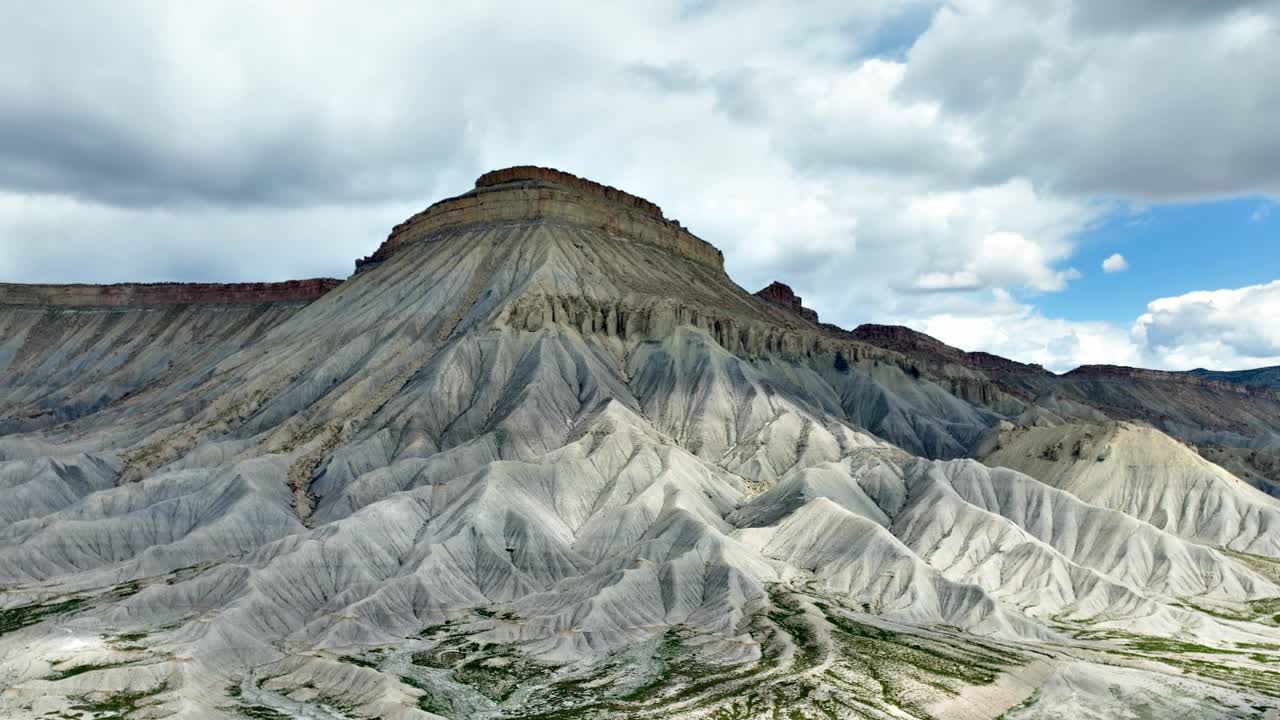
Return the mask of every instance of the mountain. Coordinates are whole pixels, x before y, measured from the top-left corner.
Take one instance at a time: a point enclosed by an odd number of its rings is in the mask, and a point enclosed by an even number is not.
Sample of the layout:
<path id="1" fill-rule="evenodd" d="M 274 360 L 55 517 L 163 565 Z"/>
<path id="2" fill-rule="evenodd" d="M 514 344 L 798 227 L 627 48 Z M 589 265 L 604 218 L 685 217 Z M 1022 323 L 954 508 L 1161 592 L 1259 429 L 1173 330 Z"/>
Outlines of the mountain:
<path id="1" fill-rule="evenodd" d="M 1280 366 L 1236 371 L 1215 371 L 1199 368 L 1187 372 L 1198 377 L 1227 382 L 1276 388 L 1280 388 Z"/>
<path id="2" fill-rule="evenodd" d="M 720 252 L 641 198 L 551 169 L 520 167 L 484 174 L 470 192 L 438 202 L 395 228 L 347 281 L 271 286 L 0 287 L 0 717 L 772 718 L 1012 718 L 1152 716 L 1275 717 L 1280 704 L 1280 564 L 1275 527 L 1280 504 L 1171 437 L 1174 430 L 1269 448 L 1280 420 L 1269 392 L 1189 377 L 1183 384 L 1090 371 L 1062 376 L 895 332 L 822 326 L 788 288 L 753 296 L 727 277 Z M 1158 400 L 1164 425 L 1119 416 Z"/>

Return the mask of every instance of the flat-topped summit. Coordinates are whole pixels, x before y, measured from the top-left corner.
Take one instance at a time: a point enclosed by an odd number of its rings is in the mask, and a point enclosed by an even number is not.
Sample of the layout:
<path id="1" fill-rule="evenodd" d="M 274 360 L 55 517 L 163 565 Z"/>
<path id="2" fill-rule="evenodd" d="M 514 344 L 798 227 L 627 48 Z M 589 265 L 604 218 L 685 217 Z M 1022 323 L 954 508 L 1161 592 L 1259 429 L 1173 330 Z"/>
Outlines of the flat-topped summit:
<path id="1" fill-rule="evenodd" d="M 30 305 L 84 307 L 114 307 L 197 304 L 244 304 L 286 302 L 308 302 L 319 298 L 339 285 L 342 281 L 332 278 L 314 278 L 279 282 L 217 283 L 192 283 L 170 282 L 157 283 L 81 284 L 18 284 L 0 283 L 0 305 Z"/>
<path id="2" fill-rule="evenodd" d="M 476 181 L 474 190 L 436 203 L 393 228 L 385 242 L 371 255 L 355 262 L 357 272 L 384 261 L 405 245 L 425 239 L 438 232 L 471 225 L 530 222 L 556 222 L 596 228 L 620 239 L 657 246 L 685 258 L 723 271 L 723 256 L 717 248 L 693 235 L 677 221 L 665 217 L 659 205 L 621 190 L 554 169 L 531 166 L 517 166 L 484 173 Z"/>
<path id="3" fill-rule="evenodd" d="M 508 168 L 490 171 L 480 176 L 475 182 L 475 188 L 484 188 L 523 182 L 536 182 L 549 183 L 569 188 L 586 195 L 590 195 L 648 212 L 660 218 L 666 219 L 660 207 L 654 203 L 614 187 L 606 185 L 560 170 L 536 166 L 514 166 Z"/>

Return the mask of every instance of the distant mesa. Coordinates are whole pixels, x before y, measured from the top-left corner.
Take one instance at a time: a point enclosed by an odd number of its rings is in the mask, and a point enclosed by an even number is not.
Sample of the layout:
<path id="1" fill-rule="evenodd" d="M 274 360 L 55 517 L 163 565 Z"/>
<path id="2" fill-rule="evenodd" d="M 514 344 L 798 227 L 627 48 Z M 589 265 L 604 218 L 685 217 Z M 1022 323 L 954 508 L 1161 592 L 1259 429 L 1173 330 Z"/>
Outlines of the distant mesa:
<path id="1" fill-rule="evenodd" d="M 1075 380 L 1138 380 L 1171 383 L 1208 388 L 1213 390 L 1241 395 L 1274 398 L 1280 398 L 1275 385 L 1264 379 L 1280 375 L 1280 370 L 1274 367 L 1234 372 L 1216 372 L 1200 369 L 1183 372 L 1157 370 L 1111 365 L 1083 365 L 1066 373 L 1063 377 Z M 1264 378 L 1251 383 L 1246 379 Z"/>
<path id="2" fill-rule="evenodd" d="M 112 307 L 195 304 L 240 304 L 314 301 L 336 287 L 343 281 L 333 278 L 315 278 L 280 282 L 254 283 L 129 283 L 102 285 L 82 284 L 0 284 L 0 305 L 31 305 L 85 307 Z"/>

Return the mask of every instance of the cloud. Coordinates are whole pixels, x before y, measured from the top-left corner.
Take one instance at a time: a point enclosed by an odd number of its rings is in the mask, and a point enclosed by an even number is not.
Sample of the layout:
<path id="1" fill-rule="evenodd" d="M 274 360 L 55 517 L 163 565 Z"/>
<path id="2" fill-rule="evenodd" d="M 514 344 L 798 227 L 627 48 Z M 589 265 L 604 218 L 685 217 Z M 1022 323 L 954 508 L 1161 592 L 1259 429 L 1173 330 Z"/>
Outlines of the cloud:
<path id="1" fill-rule="evenodd" d="M 1009 293 L 996 291 L 983 302 L 934 312 L 922 318 L 901 317 L 894 320 L 917 328 L 961 349 L 985 351 L 1026 362 L 1035 362 L 1060 373 L 1083 364 L 1117 364 L 1182 371 L 1198 367 L 1231 370 L 1280 365 L 1280 328 L 1273 319 L 1280 316 L 1280 279 L 1270 283 L 1239 288 L 1197 292 L 1151 300 L 1145 312 L 1127 327 L 1109 322 L 1083 322 L 1045 316 L 1034 307 L 1015 300 Z"/>
<path id="2" fill-rule="evenodd" d="M 1070 288 L 1078 234 L 1126 203 L 1280 194 L 1280 140 L 1265 128 L 1280 125 L 1280 49 L 1276 3 L 1141 0 L 1136 4 L 1081 0 L 883 0 L 795 4 L 660 1 L 641 4 L 402 4 L 383 14 L 341 4 L 184 3 L 181 7 L 137 2 L 0 10 L 0 281 L 242 280 L 343 273 L 397 222 L 436 199 L 465 190 L 483 170 L 525 162 L 559 167 L 648 197 L 724 251 L 730 274 L 746 288 L 786 280 L 829 320 L 846 326 L 898 318 L 1017 353 L 1061 363 L 1147 355 L 1145 345 L 1119 343 L 1128 330 L 1040 317 L 1029 297 Z"/>
<path id="3" fill-rule="evenodd" d="M 1194 26 L 1209 20 L 1249 10 L 1262 11 L 1276 7 L 1274 0 L 1145 0 L 1128 0 L 1124 2 L 1114 2 L 1110 0 L 1077 0 L 1073 5 L 1071 16 L 1073 22 L 1085 31 L 1122 32 L 1186 25 Z"/>
<path id="4" fill-rule="evenodd" d="M 1101 265 L 1102 269 L 1105 273 L 1116 273 L 1125 271 L 1129 269 L 1129 265 L 1126 259 L 1120 253 L 1115 253 L 1104 259 Z"/>
<path id="5" fill-rule="evenodd" d="M 322 208 L 273 208 L 231 209 L 207 206 L 181 209 L 112 207 L 67 197 L 52 198 L 0 192 L 0 277 L 2 281 L 83 282 L 90 267 L 94 282 L 155 282 L 175 280 L 270 281 L 319 276 L 344 277 L 352 272 L 354 258 L 370 253 L 385 238 L 390 226 L 418 208 L 416 204 L 329 206 Z"/>
<path id="6" fill-rule="evenodd" d="M 1117 364 L 1140 365 L 1145 359 L 1141 349 L 1126 329 L 1106 322 L 1077 322 L 1045 316 L 1031 306 L 1015 302 L 1009 295 L 998 293 L 980 311 L 939 313 L 923 320 L 917 327 L 951 345 L 968 350 L 980 350 L 1030 363 L 1040 364 L 1056 372 L 1063 372 L 1085 364 Z"/>
<path id="7" fill-rule="evenodd" d="M 1079 277 L 1079 272 L 1071 268 L 1059 271 L 1051 269 L 1044 248 L 1013 232 L 995 232 L 983 237 L 974 250 L 973 258 L 964 270 L 952 272 L 927 272 L 919 276 L 911 288 L 924 291 L 974 290 L 986 287 L 1021 286 L 1042 291 L 1055 291 L 1063 289 L 1068 281 Z"/>
<path id="8" fill-rule="evenodd" d="M 1151 357 L 1159 357 L 1164 366 L 1188 368 L 1203 366 L 1218 369 L 1232 369 L 1280 364 L 1280 325 L 1275 321 L 1280 315 L 1280 279 L 1271 283 L 1232 289 L 1194 292 L 1155 300 L 1148 304 L 1147 312 L 1135 321 L 1133 333 Z"/>
<path id="9" fill-rule="evenodd" d="M 915 102 L 937 102 L 949 121 L 968 124 L 985 156 L 975 180 L 1024 174 L 1040 187 L 1067 194 L 1103 194 L 1158 201 L 1182 201 L 1260 193 L 1280 196 L 1280 138 L 1266 129 L 1280 119 L 1280 6 L 1275 2 L 1155 2 L 1126 3 L 1044 0 L 1033 4 L 977 0 L 957 0 L 943 9 L 909 52 L 901 92 Z"/>

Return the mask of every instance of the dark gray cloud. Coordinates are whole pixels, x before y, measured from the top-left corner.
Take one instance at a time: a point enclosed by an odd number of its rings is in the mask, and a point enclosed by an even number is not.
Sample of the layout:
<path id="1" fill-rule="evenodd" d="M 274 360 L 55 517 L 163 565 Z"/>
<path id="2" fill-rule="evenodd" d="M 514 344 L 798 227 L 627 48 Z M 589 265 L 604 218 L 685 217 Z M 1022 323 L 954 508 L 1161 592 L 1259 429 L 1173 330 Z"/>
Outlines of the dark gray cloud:
<path id="1" fill-rule="evenodd" d="M 1182 201 L 1258 193 L 1280 195 L 1280 136 L 1269 129 L 1280 123 L 1280 14 L 1275 3 L 1227 3 L 1215 11 L 1206 3 L 1169 3 L 1169 9 L 1144 15 L 1143 32 L 1094 34 L 1076 32 L 1081 13 L 1101 12 L 1102 2 L 1057 6 L 1057 13 L 1038 16 L 1024 8 L 1008 12 L 983 4 L 963 3 L 940 14 L 932 29 L 912 48 L 900 94 L 911 101 L 940 103 L 945 112 L 974 130 L 986 159 L 969 179 L 976 183 L 998 182 L 1020 174 L 1057 193 Z M 1113 27 L 1129 16 L 1117 15 Z"/>
<path id="2" fill-rule="evenodd" d="M 1127 32 L 1180 25 L 1195 25 L 1241 11 L 1271 12 L 1277 9 L 1277 2 L 1272 0 L 1073 0 L 1072 20 L 1080 29 L 1088 31 Z"/>
<path id="3" fill-rule="evenodd" d="M 301 206 L 331 203 L 377 202 L 421 196 L 432 180 L 422 169 L 465 162 L 462 122 L 437 137 L 423 138 L 392 148 L 364 138 L 337 136 L 308 123 L 306 116 L 293 123 L 250 138 L 230 131 L 225 142 L 231 147 L 209 151 L 173 144 L 170 137 L 147 134 L 143 128 L 121 127 L 94 116 L 50 107 L 36 113 L 0 107 L 0 187 L 21 192 L 59 193 L 119 206 L 159 206 L 195 203 L 258 206 Z M 184 128 L 175 125 L 172 132 L 179 136 Z"/>

